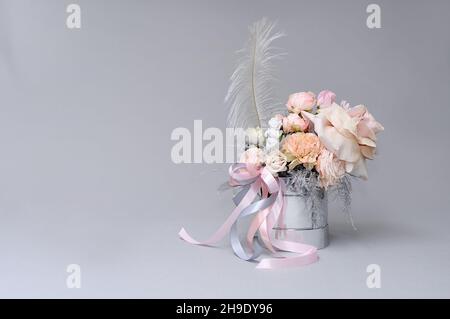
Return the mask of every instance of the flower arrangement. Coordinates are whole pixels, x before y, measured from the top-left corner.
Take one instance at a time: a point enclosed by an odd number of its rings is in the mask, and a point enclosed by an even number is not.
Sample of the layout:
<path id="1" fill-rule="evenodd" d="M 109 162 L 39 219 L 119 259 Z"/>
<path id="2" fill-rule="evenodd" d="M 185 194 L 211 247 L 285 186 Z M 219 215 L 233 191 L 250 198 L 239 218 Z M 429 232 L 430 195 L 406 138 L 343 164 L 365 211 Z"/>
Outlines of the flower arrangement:
<path id="1" fill-rule="evenodd" d="M 286 176 L 295 171 L 302 170 L 308 170 L 317 175 L 320 187 L 327 189 L 339 183 L 346 174 L 365 179 L 368 178 L 366 163 L 366 159 L 373 159 L 376 151 L 376 135 L 385 128 L 376 120 L 364 105 L 350 107 L 348 102 L 343 101 L 339 104 L 336 103 L 336 94 L 328 90 L 324 90 L 317 95 L 311 92 L 301 92 L 290 95 L 286 104 L 288 115 L 277 114 L 269 120 L 267 129 L 255 128 L 248 128 L 246 133 L 247 139 L 247 148 L 240 158 L 240 162 L 258 167 L 263 165 L 275 176 Z"/>
<path id="2" fill-rule="evenodd" d="M 226 100 L 229 106 L 228 127 L 246 129 L 246 146 L 238 162 L 229 167 L 229 185 L 236 190 L 233 200 L 236 206 L 227 219 L 211 237 L 204 241 L 196 241 L 182 228 L 178 235 L 184 240 L 195 245 L 213 245 L 229 233 L 231 246 L 235 254 L 243 260 L 257 260 L 265 251 L 277 258 L 261 258 L 256 268 L 271 269 L 288 266 L 302 266 L 318 261 L 317 249 L 326 247 L 328 243 L 328 193 L 335 193 L 344 203 L 344 211 L 350 206 L 350 176 L 367 179 L 366 159 L 374 159 L 376 148 L 376 136 L 383 128 L 362 104 L 352 107 L 346 101 L 336 104 L 336 94 L 328 90 L 321 91 L 317 96 L 311 92 L 291 93 L 286 104 L 287 112 L 279 108 L 273 93 L 273 62 L 282 55 L 271 43 L 284 34 L 274 32 L 274 24 L 262 19 L 250 27 L 250 38 L 241 53 L 241 59 L 232 76 Z M 243 242 L 237 230 L 238 223 L 247 216 L 252 218 Z M 278 251 L 295 253 L 294 257 L 278 256 Z M 294 224 L 286 220 L 294 218 Z"/>

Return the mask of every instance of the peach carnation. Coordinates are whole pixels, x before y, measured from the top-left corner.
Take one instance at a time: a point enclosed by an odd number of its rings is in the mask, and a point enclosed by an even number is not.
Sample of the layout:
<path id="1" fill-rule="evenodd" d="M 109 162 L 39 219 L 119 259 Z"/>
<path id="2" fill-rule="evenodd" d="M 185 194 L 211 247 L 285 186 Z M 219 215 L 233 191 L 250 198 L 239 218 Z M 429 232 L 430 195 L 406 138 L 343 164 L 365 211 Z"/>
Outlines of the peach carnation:
<path id="1" fill-rule="evenodd" d="M 284 139 L 282 147 L 282 151 L 286 156 L 289 162 L 290 162 L 289 167 L 290 170 L 294 169 L 297 165 L 303 164 L 307 169 L 312 169 L 316 163 L 317 159 L 322 147 L 319 138 L 315 134 L 311 133 L 302 133 L 298 132 L 288 136 Z"/>

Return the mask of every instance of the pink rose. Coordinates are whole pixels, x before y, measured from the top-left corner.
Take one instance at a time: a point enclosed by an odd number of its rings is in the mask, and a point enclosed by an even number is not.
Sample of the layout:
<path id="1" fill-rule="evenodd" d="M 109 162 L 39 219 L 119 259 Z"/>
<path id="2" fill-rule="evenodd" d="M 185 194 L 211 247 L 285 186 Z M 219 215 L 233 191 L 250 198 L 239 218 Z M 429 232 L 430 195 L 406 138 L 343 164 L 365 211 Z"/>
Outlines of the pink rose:
<path id="1" fill-rule="evenodd" d="M 314 93 L 310 92 L 298 92 L 300 93 L 295 93 L 290 95 L 286 105 L 287 108 L 290 112 L 298 114 L 302 111 L 305 111 L 310 110 L 315 106 L 316 102 L 316 98 Z"/>
<path id="2" fill-rule="evenodd" d="M 243 153 L 242 154 L 240 158 L 240 163 L 244 163 L 248 165 L 252 166 L 256 168 L 260 167 L 265 160 L 265 156 L 263 151 L 259 148 L 254 146 L 252 146 Z"/>
<path id="3" fill-rule="evenodd" d="M 336 94 L 333 92 L 328 90 L 324 90 L 320 92 L 317 99 L 317 105 L 321 107 L 321 108 L 325 108 L 329 107 L 334 103 L 336 99 Z"/>
<path id="4" fill-rule="evenodd" d="M 290 133 L 302 131 L 306 131 L 308 127 L 309 121 L 306 121 L 301 117 L 298 114 L 292 113 L 287 116 L 287 117 L 283 118 L 283 131 L 286 133 Z"/>

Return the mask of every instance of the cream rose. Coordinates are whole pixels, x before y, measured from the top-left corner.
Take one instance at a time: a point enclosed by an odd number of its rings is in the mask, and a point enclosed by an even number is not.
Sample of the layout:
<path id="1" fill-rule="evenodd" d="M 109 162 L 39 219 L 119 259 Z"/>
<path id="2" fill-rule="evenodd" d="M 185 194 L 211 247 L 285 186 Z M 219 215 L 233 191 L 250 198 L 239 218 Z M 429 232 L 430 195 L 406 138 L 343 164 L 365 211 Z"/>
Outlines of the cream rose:
<path id="1" fill-rule="evenodd" d="M 265 160 L 266 168 L 273 174 L 271 175 L 277 176 L 279 172 L 286 171 L 287 167 L 287 159 L 285 155 L 277 149 L 271 151 L 268 155 L 267 154 Z"/>
<path id="2" fill-rule="evenodd" d="M 375 119 L 368 111 L 364 105 L 358 105 L 348 110 L 348 114 L 353 118 L 357 119 L 358 123 L 356 128 L 359 142 L 361 149 L 362 154 L 367 158 L 372 159 L 374 158 L 376 147 L 375 143 L 376 139 L 376 134 L 384 130 L 384 127 L 378 122 Z"/>
<path id="3" fill-rule="evenodd" d="M 345 162 L 345 168 L 346 172 L 363 179 L 367 179 L 367 171 L 365 159 L 373 155 L 376 145 L 374 137 L 366 128 L 371 127 L 373 132 L 382 130 L 382 126 L 366 113 L 366 110 L 359 107 L 355 109 L 354 114 L 333 102 L 331 107 L 321 110 L 319 114 L 315 115 L 307 112 L 302 112 L 302 115 L 310 120 L 314 125 L 314 129 L 324 146 L 331 152 L 335 154 L 337 158 Z"/>

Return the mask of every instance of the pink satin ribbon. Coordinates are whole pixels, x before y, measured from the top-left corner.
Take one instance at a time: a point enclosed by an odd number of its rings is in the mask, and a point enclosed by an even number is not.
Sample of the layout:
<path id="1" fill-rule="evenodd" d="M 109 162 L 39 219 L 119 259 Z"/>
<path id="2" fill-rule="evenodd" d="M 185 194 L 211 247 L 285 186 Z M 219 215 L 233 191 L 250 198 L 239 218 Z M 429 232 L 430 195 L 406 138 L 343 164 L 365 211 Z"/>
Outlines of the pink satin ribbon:
<path id="1" fill-rule="evenodd" d="M 243 187 L 239 194 L 235 196 L 236 207 L 226 220 L 210 238 L 204 241 L 198 241 L 194 239 L 182 228 L 179 233 L 180 237 L 189 243 L 197 245 L 213 245 L 219 241 L 231 232 L 230 238 L 233 250 L 238 257 L 247 260 L 253 260 L 260 256 L 260 243 L 275 256 L 261 259 L 256 268 L 261 269 L 273 269 L 308 265 L 318 260 L 317 247 L 288 240 L 278 240 L 279 234 L 272 228 L 283 223 L 286 206 L 286 201 L 283 195 L 285 186 L 282 180 L 274 177 L 265 167 L 258 167 L 242 164 L 234 164 L 229 168 L 230 185 L 234 187 Z M 247 232 L 245 250 L 236 233 L 236 224 L 239 218 L 254 215 Z M 288 257 L 278 255 L 277 251 L 291 252 L 296 254 Z"/>

